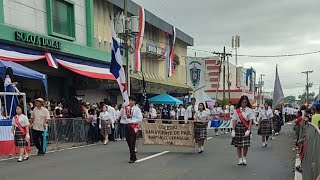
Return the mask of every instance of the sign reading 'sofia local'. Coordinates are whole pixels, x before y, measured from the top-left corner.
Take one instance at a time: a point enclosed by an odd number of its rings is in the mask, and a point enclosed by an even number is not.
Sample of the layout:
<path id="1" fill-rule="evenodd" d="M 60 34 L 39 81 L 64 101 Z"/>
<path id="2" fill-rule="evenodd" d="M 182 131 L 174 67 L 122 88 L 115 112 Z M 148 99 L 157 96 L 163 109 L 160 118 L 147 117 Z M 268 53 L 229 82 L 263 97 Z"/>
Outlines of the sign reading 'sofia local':
<path id="1" fill-rule="evenodd" d="M 18 31 L 15 31 L 15 40 L 18 41 L 19 41 L 32 44 L 35 45 L 45 47 L 47 47 L 60 50 L 61 48 L 61 42 L 59 41 L 44 37 L 36 35 L 34 35 L 30 33 Z"/>
<path id="2" fill-rule="evenodd" d="M 187 70 L 187 85 L 193 89 L 194 90 L 196 90 L 202 88 L 205 84 L 205 61 L 201 58 L 192 57 L 188 57 L 186 60 Z"/>

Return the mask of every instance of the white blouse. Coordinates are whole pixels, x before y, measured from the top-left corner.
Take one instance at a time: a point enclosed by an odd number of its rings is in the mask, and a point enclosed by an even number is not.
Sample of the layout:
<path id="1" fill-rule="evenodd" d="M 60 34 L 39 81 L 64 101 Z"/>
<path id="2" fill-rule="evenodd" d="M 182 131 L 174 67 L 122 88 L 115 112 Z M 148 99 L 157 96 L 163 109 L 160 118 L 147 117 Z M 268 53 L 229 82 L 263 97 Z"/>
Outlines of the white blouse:
<path id="1" fill-rule="evenodd" d="M 241 110 L 242 115 L 246 121 L 249 121 L 254 119 L 255 118 L 255 114 L 253 110 L 252 109 L 248 107 L 244 108 L 240 107 L 240 112 Z M 234 120 L 240 122 L 241 122 L 240 117 L 239 119 L 236 109 L 235 112 L 232 116 L 232 120 Z"/>
<path id="2" fill-rule="evenodd" d="M 201 111 L 203 112 L 199 111 L 196 111 L 195 115 L 195 119 L 196 121 L 207 122 L 210 120 L 210 113 L 209 113 L 206 111 Z"/>
<path id="3" fill-rule="evenodd" d="M 30 124 L 28 119 L 27 116 L 26 116 L 22 114 L 19 116 L 18 115 L 18 120 L 21 126 L 24 127 Z M 15 124 L 15 120 L 13 117 L 12 125 L 16 126 L 17 128 L 16 122 Z"/>
<path id="4" fill-rule="evenodd" d="M 101 112 L 99 116 L 99 119 L 105 121 L 111 121 L 110 113 L 106 112 Z"/>
<path id="5" fill-rule="evenodd" d="M 260 113 L 259 113 L 262 120 L 267 119 L 269 119 L 273 117 L 273 113 L 271 109 L 270 108 L 266 110 L 265 108 L 261 109 L 260 108 Z"/>

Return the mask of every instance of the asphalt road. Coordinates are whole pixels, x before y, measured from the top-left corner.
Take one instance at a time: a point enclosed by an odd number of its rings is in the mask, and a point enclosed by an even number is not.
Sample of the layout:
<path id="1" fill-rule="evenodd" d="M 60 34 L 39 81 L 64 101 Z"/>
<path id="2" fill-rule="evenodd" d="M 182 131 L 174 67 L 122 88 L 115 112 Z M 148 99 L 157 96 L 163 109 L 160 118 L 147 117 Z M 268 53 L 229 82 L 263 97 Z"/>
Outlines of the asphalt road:
<path id="1" fill-rule="evenodd" d="M 107 145 L 98 145 L 87 147 L 51 153 L 42 157 L 32 156 L 29 161 L 18 163 L 14 160 L 4 161 L 0 162 L 0 180 L 7 180 L 89 180 L 172 180 L 241 180 L 292 180 L 294 175 L 293 171 L 294 159 L 294 152 L 292 151 L 294 139 L 294 135 L 292 129 L 292 125 L 286 125 L 283 130 L 280 136 L 276 136 L 276 140 L 269 142 L 268 148 L 262 148 L 260 137 L 255 134 L 251 146 L 247 159 L 248 163 L 246 167 L 237 165 L 238 159 L 234 147 L 230 145 L 231 141 L 230 134 L 221 135 L 217 137 L 212 136 L 213 132 L 208 133 L 214 138 L 206 141 L 205 149 L 205 153 L 201 154 L 197 154 L 197 149 L 154 146 L 139 146 L 138 158 L 141 159 L 165 151 L 171 151 L 157 157 L 133 164 L 128 164 L 128 150 L 125 142 L 112 142 Z"/>

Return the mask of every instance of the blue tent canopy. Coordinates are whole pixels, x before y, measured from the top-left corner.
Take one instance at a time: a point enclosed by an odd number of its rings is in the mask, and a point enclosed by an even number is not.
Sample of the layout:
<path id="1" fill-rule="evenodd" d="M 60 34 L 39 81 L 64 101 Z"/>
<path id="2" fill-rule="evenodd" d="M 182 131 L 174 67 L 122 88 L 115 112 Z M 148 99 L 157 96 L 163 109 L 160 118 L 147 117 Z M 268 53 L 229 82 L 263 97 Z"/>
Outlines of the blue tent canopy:
<path id="1" fill-rule="evenodd" d="M 148 100 L 150 102 L 148 103 L 159 104 L 165 104 L 176 105 L 183 104 L 183 102 L 182 101 L 167 94 L 160 94 L 160 95 L 153 97 Z"/>
<path id="2" fill-rule="evenodd" d="M 33 79 L 37 80 L 41 80 L 44 86 L 46 93 L 47 96 L 48 94 L 48 86 L 47 77 L 46 75 L 28 68 L 17 63 L 9 61 L 0 60 L 0 71 L 1 77 L 4 81 L 5 78 L 6 68 L 11 67 L 13 70 L 13 74 L 17 76 Z"/>

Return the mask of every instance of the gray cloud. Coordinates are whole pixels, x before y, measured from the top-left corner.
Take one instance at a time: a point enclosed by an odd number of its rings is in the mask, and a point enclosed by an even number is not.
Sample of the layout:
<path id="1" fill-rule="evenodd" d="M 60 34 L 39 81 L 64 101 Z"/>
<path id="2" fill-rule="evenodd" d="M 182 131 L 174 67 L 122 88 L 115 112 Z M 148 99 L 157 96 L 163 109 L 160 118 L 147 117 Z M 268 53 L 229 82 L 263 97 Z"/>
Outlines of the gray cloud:
<path id="1" fill-rule="evenodd" d="M 318 23 L 320 15 L 319 9 L 320 5 L 320 0 L 272 0 L 268 1 L 260 0 L 200 0 L 196 1 L 192 0 L 134 0 L 134 1 L 195 38 L 195 46 L 192 48 L 213 51 L 222 51 L 224 45 L 231 52 L 231 36 L 238 34 L 241 36 L 241 46 L 239 50 L 239 54 L 269 55 L 299 53 L 320 50 L 320 23 Z M 266 91 L 271 91 L 273 87 L 275 72 L 275 65 L 278 64 L 280 77 L 285 95 L 297 95 L 303 93 L 306 75 L 298 74 L 302 71 L 307 70 L 314 70 L 309 79 L 319 85 L 320 77 L 320 53 L 315 55 L 291 57 L 279 58 L 257 58 L 239 57 L 240 64 L 249 67 L 255 68 L 258 74 L 266 74 L 265 81 L 265 87 Z M 197 56 L 209 56 L 213 54 L 198 51 Z M 189 50 L 188 55 L 194 55 L 194 50 Z M 311 89 L 318 92 L 318 86 Z"/>

